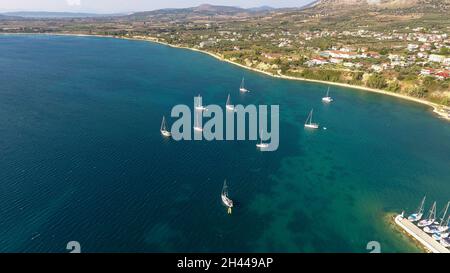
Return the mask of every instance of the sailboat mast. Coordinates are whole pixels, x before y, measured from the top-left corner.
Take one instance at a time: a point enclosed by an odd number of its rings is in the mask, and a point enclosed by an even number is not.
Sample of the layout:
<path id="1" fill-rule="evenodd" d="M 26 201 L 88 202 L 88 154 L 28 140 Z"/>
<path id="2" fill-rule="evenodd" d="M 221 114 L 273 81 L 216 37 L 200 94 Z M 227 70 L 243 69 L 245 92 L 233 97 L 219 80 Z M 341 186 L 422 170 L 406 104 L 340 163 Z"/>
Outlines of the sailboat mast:
<path id="1" fill-rule="evenodd" d="M 417 214 L 423 213 L 425 201 L 426 199 L 426 195 L 422 200 L 421 204 L 418 210 Z"/>
<path id="2" fill-rule="evenodd" d="M 444 221 L 448 211 L 449 205 L 450 207 L 450 202 L 448 202 L 445 210 L 442 217 L 441 216 L 441 221 L 439 222 L 443 223 L 443 221 Z"/>
<path id="3" fill-rule="evenodd" d="M 434 219 L 435 217 L 436 202 L 434 202 L 429 215 L 429 220 Z"/>
<path id="4" fill-rule="evenodd" d="M 161 126 L 161 130 L 165 130 L 165 117 L 164 115 L 162 121 Z"/>

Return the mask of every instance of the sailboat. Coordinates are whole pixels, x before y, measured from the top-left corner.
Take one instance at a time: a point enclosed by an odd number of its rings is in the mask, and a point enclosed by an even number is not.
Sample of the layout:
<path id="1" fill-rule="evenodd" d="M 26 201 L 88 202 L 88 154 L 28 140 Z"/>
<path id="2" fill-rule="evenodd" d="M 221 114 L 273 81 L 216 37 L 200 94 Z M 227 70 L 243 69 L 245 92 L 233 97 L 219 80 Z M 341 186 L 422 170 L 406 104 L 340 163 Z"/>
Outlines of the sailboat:
<path id="1" fill-rule="evenodd" d="M 230 94 L 228 94 L 226 105 L 226 109 L 230 111 L 234 111 L 234 106 L 232 105 L 231 104 Z"/>
<path id="2" fill-rule="evenodd" d="M 449 231 L 448 233 L 450 220 L 450 214 L 447 219 L 448 220 L 443 223 L 445 224 L 441 224 L 441 228 L 442 227 L 440 230 L 442 231 L 437 231 L 439 232 L 433 234 L 432 237 L 436 240 L 440 240 L 444 238 L 448 238 L 449 236 Z"/>
<path id="3" fill-rule="evenodd" d="M 411 214 L 408 218 L 409 221 L 413 222 L 421 220 L 421 219 L 423 215 L 424 206 L 426 198 L 426 196 L 424 196 L 416 213 Z"/>
<path id="4" fill-rule="evenodd" d="M 450 248 L 450 237 L 446 237 L 448 238 L 444 238 L 440 240 L 441 245 L 447 248 Z"/>
<path id="5" fill-rule="evenodd" d="M 202 97 L 199 95 L 198 94 L 199 101 L 198 105 L 195 106 L 195 110 L 200 111 L 204 111 L 208 109 L 201 104 Z"/>
<path id="6" fill-rule="evenodd" d="M 313 109 L 312 109 L 309 114 L 304 126 L 306 127 L 304 128 L 317 129 L 319 128 L 319 124 L 315 123 L 312 122 L 313 113 Z"/>
<path id="7" fill-rule="evenodd" d="M 199 120 L 198 116 L 199 118 L 199 114 L 197 113 L 195 113 L 195 115 L 196 119 L 195 117 L 194 131 L 201 132 L 203 131 L 203 129 L 200 124 Z"/>
<path id="8" fill-rule="evenodd" d="M 245 88 L 245 81 L 244 77 L 243 77 L 239 91 L 245 93 L 250 91 Z"/>
<path id="9" fill-rule="evenodd" d="M 269 146 L 269 144 L 265 143 L 263 143 L 262 138 L 262 131 L 260 131 L 260 136 L 261 142 L 257 144 L 256 143 L 257 148 L 262 149 L 268 148 Z"/>
<path id="10" fill-rule="evenodd" d="M 326 96 L 322 98 L 322 101 L 326 103 L 330 103 L 333 102 L 333 97 L 332 99 L 329 95 L 329 91 L 330 89 L 328 86 L 328 90 Z"/>
<path id="11" fill-rule="evenodd" d="M 429 214 L 428 218 L 420 221 L 418 224 L 419 227 L 423 227 L 428 226 L 434 223 L 436 216 L 436 202 L 434 202 Z"/>
<path id="12" fill-rule="evenodd" d="M 424 230 L 426 233 L 439 233 L 444 232 L 449 229 L 448 224 L 449 223 L 445 223 L 445 219 L 450 205 L 450 202 L 448 202 L 446 207 L 440 219 L 439 224 L 436 224 L 428 226 L 425 227 Z"/>
<path id="13" fill-rule="evenodd" d="M 233 205 L 233 201 L 229 198 L 228 193 L 228 187 L 225 179 L 223 187 L 221 194 L 221 199 L 223 203 L 227 208 L 228 206 L 228 214 L 231 214 L 231 212 Z"/>
<path id="14" fill-rule="evenodd" d="M 171 135 L 171 133 L 166 129 L 166 125 L 165 116 L 163 116 L 163 117 L 160 130 L 161 134 L 165 137 L 170 137 Z"/>

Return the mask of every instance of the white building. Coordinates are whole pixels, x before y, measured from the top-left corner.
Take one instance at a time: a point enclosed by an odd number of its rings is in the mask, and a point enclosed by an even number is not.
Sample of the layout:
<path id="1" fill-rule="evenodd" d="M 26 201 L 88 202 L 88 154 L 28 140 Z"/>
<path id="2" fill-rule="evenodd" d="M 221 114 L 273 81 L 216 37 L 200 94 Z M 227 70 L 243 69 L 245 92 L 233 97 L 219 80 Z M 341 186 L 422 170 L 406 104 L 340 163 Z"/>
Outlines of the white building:
<path id="1" fill-rule="evenodd" d="M 446 58 L 445 56 L 441 55 L 434 54 L 430 54 L 428 60 L 432 62 L 436 62 L 443 63 Z"/>

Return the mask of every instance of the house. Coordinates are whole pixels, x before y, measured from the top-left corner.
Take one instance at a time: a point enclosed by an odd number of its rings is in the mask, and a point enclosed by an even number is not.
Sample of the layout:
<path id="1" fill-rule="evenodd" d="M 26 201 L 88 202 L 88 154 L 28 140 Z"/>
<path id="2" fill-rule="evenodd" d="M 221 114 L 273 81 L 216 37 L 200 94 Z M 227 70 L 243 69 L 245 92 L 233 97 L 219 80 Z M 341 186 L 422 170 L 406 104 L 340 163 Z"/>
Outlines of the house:
<path id="1" fill-rule="evenodd" d="M 382 66 L 378 65 L 375 65 L 375 64 L 371 66 L 371 69 L 376 72 L 380 72 L 384 70 L 383 69 Z"/>
<path id="2" fill-rule="evenodd" d="M 335 50 L 332 50 L 328 51 L 329 56 L 333 57 L 334 58 L 350 59 L 354 59 L 358 57 L 358 54 L 354 52 L 346 52 Z"/>
<path id="3" fill-rule="evenodd" d="M 363 53 L 362 52 L 361 57 L 366 58 L 375 58 L 377 59 L 381 57 L 381 55 L 377 52 L 372 51 L 368 51 Z"/>
<path id="4" fill-rule="evenodd" d="M 450 58 L 446 58 L 443 60 L 443 64 L 449 66 L 450 64 Z"/>
<path id="5" fill-rule="evenodd" d="M 331 58 L 329 59 L 330 63 L 338 64 L 343 62 L 343 59 L 337 58 Z"/>
<path id="6" fill-rule="evenodd" d="M 264 57 L 271 60 L 277 59 L 282 57 L 284 55 L 277 53 L 264 53 L 262 54 L 263 56 Z"/>
<path id="7" fill-rule="evenodd" d="M 308 66 L 321 65 L 327 64 L 328 63 L 327 59 L 320 57 L 316 57 L 310 60 L 306 63 Z"/>
<path id="8" fill-rule="evenodd" d="M 445 71 L 440 71 L 435 74 L 435 77 L 441 80 L 448 79 L 450 78 L 450 70 L 443 70 Z"/>
<path id="9" fill-rule="evenodd" d="M 420 75 L 425 76 L 433 75 L 434 73 L 434 69 L 430 68 L 425 68 L 421 70 Z"/>
<path id="10" fill-rule="evenodd" d="M 419 45 L 415 44 L 408 44 L 407 47 L 408 51 L 416 51 L 419 47 Z"/>
<path id="11" fill-rule="evenodd" d="M 441 55 L 434 54 L 430 54 L 428 60 L 432 62 L 437 62 L 442 63 L 446 58 L 445 56 Z"/>

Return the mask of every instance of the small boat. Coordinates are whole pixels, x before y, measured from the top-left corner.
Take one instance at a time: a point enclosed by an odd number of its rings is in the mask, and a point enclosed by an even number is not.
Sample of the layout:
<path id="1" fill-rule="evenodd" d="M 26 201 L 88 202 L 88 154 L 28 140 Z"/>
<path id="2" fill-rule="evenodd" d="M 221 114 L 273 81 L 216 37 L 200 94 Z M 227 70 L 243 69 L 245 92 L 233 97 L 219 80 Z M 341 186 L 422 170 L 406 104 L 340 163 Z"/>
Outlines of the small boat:
<path id="1" fill-rule="evenodd" d="M 436 218 L 436 202 L 434 202 L 429 214 L 428 218 L 420 221 L 419 220 L 418 225 L 419 227 L 423 227 L 428 226 L 434 223 Z"/>
<path id="2" fill-rule="evenodd" d="M 306 120 L 304 125 L 306 129 L 307 128 L 313 129 L 317 129 L 319 128 L 319 124 L 315 123 L 312 122 L 313 113 L 313 109 L 312 109 L 309 114 L 307 120 Z"/>
<path id="3" fill-rule="evenodd" d="M 426 196 L 424 196 L 424 198 L 422 200 L 416 213 L 411 214 L 408 218 L 409 221 L 413 222 L 421 220 L 421 219 L 423 215 L 424 206 L 426 198 Z"/>
<path id="4" fill-rule="evenodd" d="M 322 101 L 326 103 L 330 103 L 333 102 L 333 97 L 332 99 L 329 95 L 329 91 L 330 89 L 328 86 L 328 90 L 326 96 L 322 98 Z"/>
<path id="5" fill-rule="evenodd" d="M 163 116 L 163 117 L 160 130 L 161 134 L 165 137 L 170 137 L 171 135 L 171 133 L 167 130 L 166 125 L 165 116 Z"/>
<path id="6" fill-rule="evenodd" d="M 208 109 L 202 105 L 201 102 L 202 97 L 199 95 L 198 94 L 199 101 L 198 105 L 195 106 L 195 110 L 200 111 L 205 111 Z"/>
<path id="7" fill-rule="evenodd" d="M 447 232 L 443 233 L 435 233 L 432 235 L 433 239 L 438 240 L 440 240 L 444 238 L 448 238 L 449 237 L 449 233 Z"/>
<path id="8" fill-rule="evenodd" d="M 201 132 L 203 131 L 203 129 L 201 125 L 200 124 L 199 120 L 198 116 L 199 117 L 198 113 L 195 113 L 196 118 L 195 121 L 194 127 L 194 131 Z"/>
<path id="9" fill-rule="evenodd" d="M 231 214 L 231 211 L 233 207 L 233 201 L 229 198 L 228 193 L 228 187 L 226 181 L 225 179 L 223 187 L 221 194 L 221 199 L 223 203 L 228 209 L 228 214 Z"/>
<path id="10" fill-rule="evenodd" d="M 262 131 L 260 132 L 260 136 L 261 142 L 257 144 L 256 143 L 256 147 L 260 149 L 265 149 L 269 147 L 269 144 L 265 143 L 263 143 L 262 138 Z"/>
<path id="11" fill-rule="evenodd" d="M 426 233 L 433 233 L 431 234 L 437 233 L 441 233 L 446 232 L 449 228 L 450 215 L 446 222 L 445 219 L 445 218 L 449 208 L 450 204 L 450 202 L 449 201 L 441 217 L 440 218 L 439 224 L 436 224 L 428 226 L 425 227 L 424 230 Z"/>
<path id="12" fill-rule="evenodd" d="M 228 94 L 228 96 L 226 104 L 226 109 L 230 111 L 234 111 L 234 107 L 231 103 L 230 94 Z"/>
<path id="13" fill-rule="evenodd" d="M 245 81 L 244 76 L 241 82 L 241 85 L 239 91 L 244 93 L 249 92 L 249 90 L 245 88 Z"/>
<path id="14" fill-rule="evenodd" d="M 450 237 L 446 237 L 448 238 L 442 238 L 440 241 L 441 245 L 442 245 L 447 248 L 450 248 Z"/>

